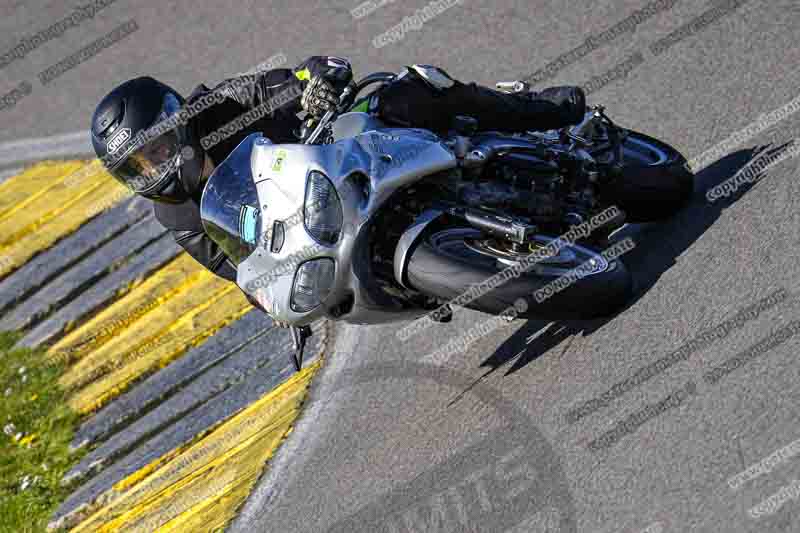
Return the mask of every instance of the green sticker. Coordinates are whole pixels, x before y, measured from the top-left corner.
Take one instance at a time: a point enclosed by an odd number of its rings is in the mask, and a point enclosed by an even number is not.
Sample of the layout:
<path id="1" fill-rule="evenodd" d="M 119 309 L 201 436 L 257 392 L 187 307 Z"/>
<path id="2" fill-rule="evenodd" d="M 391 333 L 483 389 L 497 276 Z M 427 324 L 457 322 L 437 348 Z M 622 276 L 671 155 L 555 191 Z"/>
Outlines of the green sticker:
<path id="1" fill-rule="evenodd" d="M 287 156 L 286 150 L 277 150 L 271 167 L 273 172 L 281 172 L 283 164 Z"/>

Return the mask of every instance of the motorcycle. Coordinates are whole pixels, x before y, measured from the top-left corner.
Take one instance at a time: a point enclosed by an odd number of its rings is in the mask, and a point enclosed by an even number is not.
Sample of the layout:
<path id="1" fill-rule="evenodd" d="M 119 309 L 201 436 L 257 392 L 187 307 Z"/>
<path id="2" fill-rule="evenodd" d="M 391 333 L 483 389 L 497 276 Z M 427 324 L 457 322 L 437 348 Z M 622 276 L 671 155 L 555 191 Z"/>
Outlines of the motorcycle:
<path id="1" fill-rule="evenodd" d="M 270 315 L 278 325 L 290 327 L 295 344 L 294 365 L 299 371 L 310 322 L 322 318 L 360 324 L 381 323 L 417 317 L 437 308 L 448 310 L 437 321 L 450 320 L 448 302 L 472 290 L 474 294 L 463 306 L 498 315 L 523 298 L 526 304 L 519 316 L 554 319 L 563 317 L 586 318 L 607 315 L 622 307 L 632 293 L 632 277 L 621 259 L 605 260 L 599 250 L 623 224 L 656 221 L 669 217 L 682 208 L 692 195 L 694 176 L 685 158 L 674 148 L 654 138 L 616 125 L 599 105 L 590 108 L 581 123 L 558 130 L 513 133 L 482 130 L 470 116 L 457 117 L 449 134 L 441 136 L 425 129 L 389 127 L 371 114 L 350 111 L 358 95 L 369 86 L 392 83 L 395 73 L 373 73 L 345 90 L 337 109 L 329 111 L 315 126 L 304 131 L 302 144 L 275 144 L 259 134 L 249 135 L 210 176 L 201 198 L 201 218 L 208 234 L 237 266 L 237 284 L 250 300 Z M 592 267 L 570 286 L 541 302 L 532 295 L 554 280 L 586 264 Z M 587 236 L 566 242 L 558 236 L 613 207 L 616 214 Z M 489 290 L 473 291 L 486 280 L 523 263 L 526 267 Z M 530 89 L 524 82 L 500 82 L 497 90 L 518 93 Z"/>

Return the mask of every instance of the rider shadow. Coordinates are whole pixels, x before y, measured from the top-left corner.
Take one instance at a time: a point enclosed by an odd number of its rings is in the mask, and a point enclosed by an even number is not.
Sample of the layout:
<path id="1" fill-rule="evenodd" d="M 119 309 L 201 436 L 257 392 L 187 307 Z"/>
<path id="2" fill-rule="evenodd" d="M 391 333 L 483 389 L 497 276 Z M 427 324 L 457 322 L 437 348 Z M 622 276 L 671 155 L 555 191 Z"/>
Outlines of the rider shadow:
<path id="1" fill-rule="evenodd" d="M 651 288 L 666 271 L 676 264 L 676 259 L 713 225 L 725 209 L 740 199 L 761 180 L 759 176 L 752 184 L 746 184 L 731 195 L 712 202 L 706 201 L 706 191 L 733 176 L 749 162 L 766 151 L 770 155 L 785 151 L 792 143 L 787 143 L 771 150 L 769 145 L 737 151 L 719 160 L 695 175 L 695 190 L 689 205 L 670 219 L 660 223 L 631 224 L 622 228 L 613 235 L 612 243 L 630 236 L 636 244 L 635 248 L 622 257 L 634 277 L 634 293 L 625 306 L 610 316 L 589 320 L 559 320 L 554 322 L 536 319 L 529 320 L 479 366 L 489 368 L 478 380 L 482 379 L 513 360 L 505 375 L 513 374 L 575 334 L 590 335 L 633 305 Z M 562 350 L 562 355 L 569 347 L 568 343 Z"/>

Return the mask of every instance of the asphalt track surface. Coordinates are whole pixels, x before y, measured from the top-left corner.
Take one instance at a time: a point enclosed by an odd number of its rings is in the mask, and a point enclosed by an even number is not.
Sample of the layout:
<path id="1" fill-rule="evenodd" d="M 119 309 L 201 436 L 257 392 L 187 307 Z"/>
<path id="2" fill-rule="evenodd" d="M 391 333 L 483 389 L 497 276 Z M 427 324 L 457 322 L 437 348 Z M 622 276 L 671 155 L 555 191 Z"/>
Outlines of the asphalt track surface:
<path id="1" fill-rule="evenodd" d="M 784 457 L 754 479 L 733 487 L 729 479 L 799 438 L 798 336 L 790 335 L 712 383 L 707 373 L 800 317 L 798 270 L 798 164 L 795 158 L 772 168 L 757 185 L 711 204 L 704 197 L 706 189 L 730 177 L 750 159 L 753 146 L 781 147 L 799 134 L 800 114 L 794 114 L 728 150 L 699 173 L 693 205 L 664 225 L 627 228 L 638 246 L 624 259 L 635 275 L 637 294 L 629 306 L 614 318 L 580 323 L 515 322 L 459 352 L 432 361 L 428 354 L 488 317 L 459 309 L 454 320 L 401 343 L 395 336 L 398 326 L 337 328 L 335 349 L 315 382 L 305 413 L 232 527 L 236 531 L 354 531 L 769 532 L 800 530 L 800 500 L 789 489 L 771 514 L 753 518 L 749 511 L 800 478 L 800 457 Z M 86 22 L 3 69 L 0 95 L 29 79 L 33 92 L 0 115 L 0 142 L 84 130 L 95 103 L 115 82 L 147 72 L 184 90 L 249 69 L 275 53 L 284 53 L 292 64 L 309 55 L 327 53 L 351 57 L 357 72 L 395 69 L 412 62 L 439 64 L 457 78 L 485 83 L 526 76 L 645 6 L 646 2 L 513 2 L 463 1 L 399 41 L 376 50 L 370 41 L 427 2 L 393 2 L 356 21 L 349 12 L 358 2 L 215 2 L 212 7 L 184 1 L 139 6 L 120 0 Z M 645 60 L 628 74 L 591 94 L 617 122 L 670 142 L 691 159 L 800 95 L 800 5 L 795 1 L 752 0 L 657 56 L 646 47 L 692 20 L 713 4 L 681 1 L 563 69 L 542 84 L 584 84 L 641 51 Z M 576 421 L 567 414 L 780 288 L 788 295 L 718 339 Z M 32 2 L 0 5 L 0 54 L 25 36 L 70 13 L 58 2 L 41 8 Z M 44 87 L 36 74 L 133 17 L 140 30 Z M 624 419 L 666 400 L 618 435 L 620 439 L 597 451 L 590 446 Z"/>

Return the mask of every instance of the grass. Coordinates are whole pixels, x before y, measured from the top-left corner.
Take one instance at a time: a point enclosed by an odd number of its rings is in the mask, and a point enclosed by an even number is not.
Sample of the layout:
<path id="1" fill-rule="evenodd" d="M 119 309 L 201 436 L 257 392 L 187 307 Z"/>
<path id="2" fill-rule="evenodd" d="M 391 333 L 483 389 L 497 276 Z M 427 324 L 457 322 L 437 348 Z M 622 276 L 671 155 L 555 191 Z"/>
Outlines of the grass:
<path id="1" fill-rule="evenodd" d="M 80 417 L 67 407 L 65 393 L 58 385 L 57 381 L 63 370 L 63 366 L 45 363 L 43 351 L 11 348 L 20 335 L 13 333 L 0 333 L 0 532 L 44 532 L 51 514 L 70 492 L 68 487 L 61 487 L 60 481 L 65 472 L 80 459 L 81 454 L 69 452 L 69 445 Z"/>

